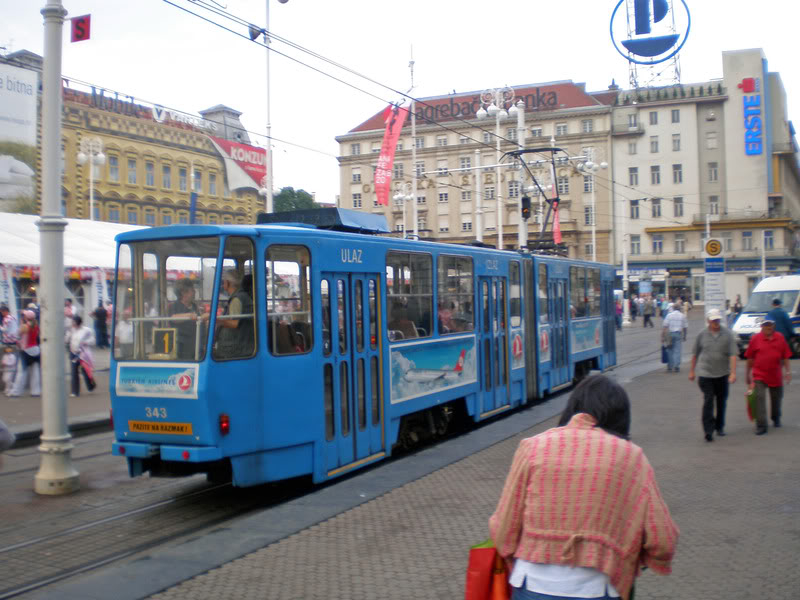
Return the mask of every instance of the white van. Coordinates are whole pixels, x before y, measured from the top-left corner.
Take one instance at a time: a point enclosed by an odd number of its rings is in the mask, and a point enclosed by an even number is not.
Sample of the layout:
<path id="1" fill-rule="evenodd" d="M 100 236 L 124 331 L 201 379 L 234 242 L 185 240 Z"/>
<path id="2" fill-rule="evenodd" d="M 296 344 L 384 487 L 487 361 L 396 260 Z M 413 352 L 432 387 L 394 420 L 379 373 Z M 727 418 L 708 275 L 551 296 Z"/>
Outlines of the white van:
<path id="1" fill-rule="evenodd" d="M 791 319 L 796 337 L 789 341 L 795 355 L 800 354 L 800 340 L 797 336 L 800 332 L 800 308 L 797 304 L 800 300 L 800 275 L 788 275 L 765 278 L 756 285 L 746 305 L 732 327 L 741 355 L 745 351 L 752 335 L 760 331 L 760 324 L 764 317 L 773 307 L 772 303 L 774 299 L 780 299 L 782 308 L 787 312 Z"/>

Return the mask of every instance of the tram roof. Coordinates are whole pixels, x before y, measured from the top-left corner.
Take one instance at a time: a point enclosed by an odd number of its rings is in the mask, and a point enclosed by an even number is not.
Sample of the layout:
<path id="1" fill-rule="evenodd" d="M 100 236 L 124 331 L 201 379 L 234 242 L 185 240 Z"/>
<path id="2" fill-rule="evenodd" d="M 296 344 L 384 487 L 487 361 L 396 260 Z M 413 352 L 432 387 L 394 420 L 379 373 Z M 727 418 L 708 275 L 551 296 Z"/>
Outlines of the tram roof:
<path id="1" fill-rule="evenodd" d="M 115 236 L 121 233 L 150 228 L 141 226 L 68 218 L 64 234 L 64 267 L 87 267 L 114 268 L 116 252 Z M 10 265 L 38 266 L 41 262 L 40 233 L 37 223 L 41 216 L 15 213 L 0 213 L 0 263 Z"/>

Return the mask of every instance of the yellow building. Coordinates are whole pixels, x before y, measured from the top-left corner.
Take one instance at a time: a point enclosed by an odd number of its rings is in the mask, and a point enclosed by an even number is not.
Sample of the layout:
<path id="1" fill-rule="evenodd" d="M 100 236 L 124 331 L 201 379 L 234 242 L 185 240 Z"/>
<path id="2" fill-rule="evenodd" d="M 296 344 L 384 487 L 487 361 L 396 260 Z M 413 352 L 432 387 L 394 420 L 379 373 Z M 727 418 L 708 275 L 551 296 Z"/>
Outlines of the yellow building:
<path id="1" fill-rule="evenodd" d="M 190 222 L 190 188 L 197 192 L 195 223 L 253 223 L 263 203 L 254 186 L 231 191 L 223 158 L 209 137 L 209 129 L 219 124 L 214 117 L 224 111 L 239 116 L 236 112 L 224 107 L 204 111 L 209 120 L 186 118 L 184 122 L 168 118 L 159 124 L 153 116 L 154 107 L 141 106 L 128 99 L 110 98 L 99 89 L 88 93 L 65 88 L 64 93 L 62 131 L 62 199 L 65 217 L 90 218 L 90 160 L 80 164 L 81 140 L 95 137 L 101 141 L 104 164 L 93 166 L 95 179 L 93 189 L 95 220 L 156 226 Z"/>
<path id="2" fill-rule="evenodd" d="M 153 105 L 138 103 L 136 99 L 95 87 L 78 89 L 65 78 L 62 99 L 62 211 L 65 217 L 89 219 L 93 196 L 95 220 L 155 226 L 190 222 L 192 190 L 197 194 L 194 215 L 194 223 L 254 223 L 264 203 L 258 192 L 266 169 L 265 150 L 250 145 L 249 136 L 239 120 L 241 113 L 221 104 L 201 112 L 199 117 Z M 41 83 L 42 57 L 22 49 L 0 58 L 0 62 L 39 73 Z M 34 204 L 38 213 L 41 196 L 41 97 L 39 93 L 38 104 L 37 149 Z M 92 167 L 90 160 L 79 161 L 79 155 L 86 144 L 91 139 L 101 151 L 105 161 Z M 94 185 L 90 186 L 90 167 L 94 170 Z"/>

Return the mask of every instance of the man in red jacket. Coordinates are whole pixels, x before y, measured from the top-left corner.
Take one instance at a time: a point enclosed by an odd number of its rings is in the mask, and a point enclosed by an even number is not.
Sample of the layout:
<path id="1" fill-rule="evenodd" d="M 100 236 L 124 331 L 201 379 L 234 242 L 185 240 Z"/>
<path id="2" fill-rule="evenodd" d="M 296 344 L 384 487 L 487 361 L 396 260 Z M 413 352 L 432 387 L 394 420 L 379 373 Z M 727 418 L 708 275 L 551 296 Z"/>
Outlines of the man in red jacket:
<path id="1" fill-rule="evenodd" d="M 780 427 L 781 408 L 784 380 L 787 384 L 791 378 L 791 372 L 789 360 L 791 352 L 785 338 L 779 333 L 775 331 L 775 322 L 770 318 L 765 318 L 761 323 L 761 332 L 751 337 L 745 356 L 747 360 L 747 382 L 749 391 L 755 388 L 756 396 L 756 435 L 767 434 L 766 396 L 766 389 L 769 388 L 771 405 L 770 413 L 775 427 Z M 781 371 L 782 365 L 784 374 L 782 378 Z"/>

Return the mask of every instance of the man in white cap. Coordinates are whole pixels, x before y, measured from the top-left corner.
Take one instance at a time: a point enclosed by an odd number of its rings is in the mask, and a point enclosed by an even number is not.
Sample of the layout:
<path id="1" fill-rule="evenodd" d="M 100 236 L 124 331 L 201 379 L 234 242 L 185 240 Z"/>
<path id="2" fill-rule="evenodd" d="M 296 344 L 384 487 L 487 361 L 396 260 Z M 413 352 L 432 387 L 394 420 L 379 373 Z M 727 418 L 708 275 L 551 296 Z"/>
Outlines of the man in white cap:
<path id="1" fill-rule="evenodd" d="M 695 341 L 688 380 L 693 381 L 698 375 L 698 383 L 704 397 L 702 412 L 702 421 L 706 442 L 712 442 L 714 430 L 718 436 L 724 436 L 725 416 L 728 391 L 728 386 L 736 381 L 736 364 L 738 351 L 736 341 L 732 332 L 721 324 L 722 314 L 718 309 L 710 309 L 707 314 L 708 327 L 699 333 Z"/>

